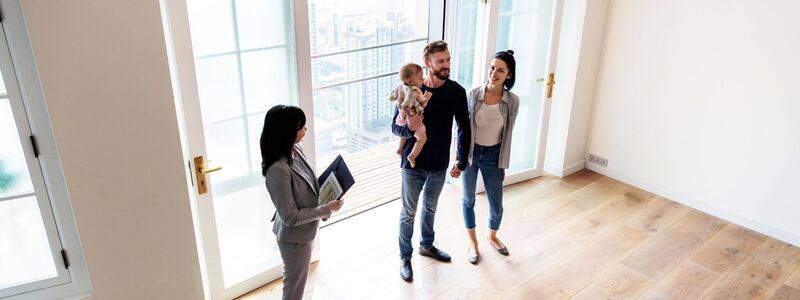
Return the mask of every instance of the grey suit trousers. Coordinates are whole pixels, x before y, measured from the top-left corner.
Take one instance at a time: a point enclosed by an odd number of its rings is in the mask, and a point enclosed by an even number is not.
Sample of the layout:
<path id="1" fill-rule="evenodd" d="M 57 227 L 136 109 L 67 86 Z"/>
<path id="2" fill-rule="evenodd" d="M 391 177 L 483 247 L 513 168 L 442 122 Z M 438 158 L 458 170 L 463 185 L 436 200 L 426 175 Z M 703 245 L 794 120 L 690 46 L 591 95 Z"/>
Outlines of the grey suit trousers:
<path id="1" fill-rule="evenodd" d="M 283 294 L 282 299 L 287 300 L 298 300 L 303 298 L 305 285 L 308 277 L 309 267 L 313 246 L 313 241 L 306 243 L 287 243 L 278 241 L 278 245 L 281 256 L 284 263 L 283 290 Z"/>

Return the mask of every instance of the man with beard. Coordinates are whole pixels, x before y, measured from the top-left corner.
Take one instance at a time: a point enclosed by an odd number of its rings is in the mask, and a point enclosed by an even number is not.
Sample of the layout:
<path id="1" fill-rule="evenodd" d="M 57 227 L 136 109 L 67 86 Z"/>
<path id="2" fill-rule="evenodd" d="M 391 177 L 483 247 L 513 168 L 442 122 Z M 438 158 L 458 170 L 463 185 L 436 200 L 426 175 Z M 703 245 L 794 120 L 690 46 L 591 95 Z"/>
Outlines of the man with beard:
<path id="1" fill-rule="evenodd" d="M 454 118 L 458 126 L 457 164 L 452 167 L 450 174 L 456 179 L 467 166 L 471 141 L 470 124 L 465 89 L 455 82 L 449 79 L 451 58 L 446 42 L 439 40 L 428 43 L 423 52 L 424 63 L 428 71 L 421 90 L 432 95 L 421 117 L 409 118 L 407 126 L 396 125 L 394 121 L 397 117 L 397 109 L 392 120 L 392 131 L 397 136 L 410 139 L 404 146 L 402 157 L 406 157 L 411 151 L 415 143 L 414 132 L 421 124 L 425 124 L 428 141 L 417 158 L 415 167 L 410 166 L 407 160 L 401 159 L 402 177 L 402 186 L 401 195 L 403 206 L 400 217 L 400 230 L 399 239 L 401 264 L 400 271 L 401 278 L 409 283 L 414 279 L 410 261 L 413 250 L 411 240 L 413 233 L 414 221 L 420 194 L 424 195 L 421 222 L 421 236 L 419 254 L 444 262 L 450 262 L 451 258 L 447 253 L 434 247 L 434 220 L 439 196 L 443 187 L 450 159 L 450 147 Z"/>

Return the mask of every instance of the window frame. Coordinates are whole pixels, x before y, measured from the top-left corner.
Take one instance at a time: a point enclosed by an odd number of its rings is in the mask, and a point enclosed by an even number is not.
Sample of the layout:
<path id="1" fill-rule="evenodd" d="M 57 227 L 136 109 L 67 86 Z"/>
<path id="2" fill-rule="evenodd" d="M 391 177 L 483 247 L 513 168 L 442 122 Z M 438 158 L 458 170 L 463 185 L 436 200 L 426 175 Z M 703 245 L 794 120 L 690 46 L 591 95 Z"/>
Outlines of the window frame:
<path id="1" fill-rule="evenodd" d="M 57 277 L 62 279 L 53 281 L 45 280 L 11 287 L 4 291 L 10 292 L 9 299 L 76 298 L 88 298 L 91 294 L 91 286 L 68 194 L 49 116 L 42 92 L 37 70 L 21 9 L 20 0 L 1 0 L 0 5 L 0 20 L 7 45 L 1 45 L 2 51 L 7 51 L 12 74 L 4 74 L 6 78 L 14 78 L 17 82 L 7 82 L 8 93 L 11 98 L 17 92 L 23 106 L 29 132 L 34 136 L 39 154 L 35 159 L 40 168 L 42 181 L 34 183 L 34 191 L 37 195 L 49 198 L 49 200 L 39 201 L 40 204 L 50 202 L 44 207 L 39 208 L 44 211 L 52 211 L 52 224 L 58 237 L 48 236 L 50 240 L 57 239 L 59 244 L 51 243 L 51 247 L 61 247 L 61 249 L 52 249 L 57 270 L 65 268 L 64 261 L 60 253 L 62 249 L 65 253 L 70 267 L 64 269 L 65 275 Z M 27 157 L 32 155 L 33 142 L 23 137 L 21 141 Z M 15 113 L 17 124 L 25 121 L 16 118 L 20 116 Z M 42 214 L 47 227 L 48 215 Z"/>

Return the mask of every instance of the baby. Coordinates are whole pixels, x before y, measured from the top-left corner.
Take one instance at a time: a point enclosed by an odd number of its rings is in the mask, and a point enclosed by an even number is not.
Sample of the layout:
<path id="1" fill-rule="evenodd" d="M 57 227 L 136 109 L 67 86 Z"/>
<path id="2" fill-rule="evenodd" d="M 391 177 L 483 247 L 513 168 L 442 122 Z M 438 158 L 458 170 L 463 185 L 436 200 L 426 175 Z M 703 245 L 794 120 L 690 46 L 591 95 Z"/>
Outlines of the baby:
<path id="1" fill-rule="evenodd" d="M 389 97 L 390 101 L 397 101 L 399 113 L 394 123 L 400 126 L 405 126 L 409 117 L 415 116 L 423 113 L 423 109 L 433 94 L 427 92 L 423 94 L 420 88 L 423 83 L 423 76 L 422 67 L 414 63 L 410 63 L 405 65 L 400 69 L 399 74 L 402 84 L 397 86 L 393 91 Z M 413 169 L 415 166 L 415 161 L 427 139 L 425 126 L 423 125 L 415 131 L 414 136 L 416 140 L 411 152 L 406 158 Z M 402 155 L 407 138 L 400 139 L 397 153 Z"/>

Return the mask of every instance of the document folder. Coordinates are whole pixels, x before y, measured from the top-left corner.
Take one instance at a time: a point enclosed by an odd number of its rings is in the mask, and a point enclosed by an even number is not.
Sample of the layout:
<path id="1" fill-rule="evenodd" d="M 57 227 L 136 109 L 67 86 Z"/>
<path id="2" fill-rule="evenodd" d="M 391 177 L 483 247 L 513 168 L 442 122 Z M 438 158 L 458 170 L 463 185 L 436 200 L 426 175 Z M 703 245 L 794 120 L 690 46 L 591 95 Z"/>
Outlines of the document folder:
<path id="1" fill-rule="evenodd" d="M 339 199 L 353 186 L 355 182 L 350 171 L 341 155 L 338 155 L 322 174 L 320 176 L 318 180 L 320 187 L 320 204 L 326 204 L 331 201 Z"/>

